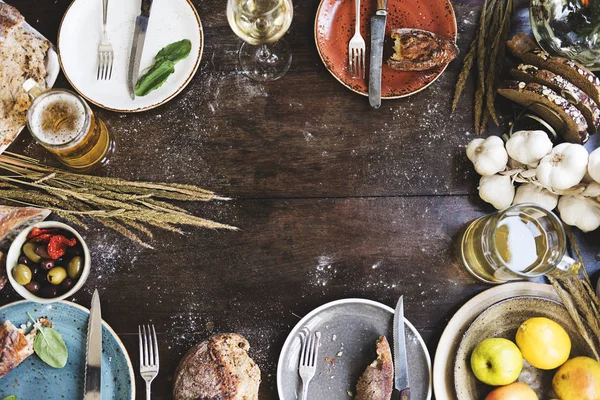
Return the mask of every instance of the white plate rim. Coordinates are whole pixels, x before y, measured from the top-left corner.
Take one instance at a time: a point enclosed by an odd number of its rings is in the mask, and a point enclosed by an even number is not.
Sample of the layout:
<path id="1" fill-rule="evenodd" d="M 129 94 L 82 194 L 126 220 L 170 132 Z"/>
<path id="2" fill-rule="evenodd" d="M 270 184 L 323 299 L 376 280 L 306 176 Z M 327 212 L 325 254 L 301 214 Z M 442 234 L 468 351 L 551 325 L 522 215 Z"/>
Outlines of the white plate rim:
<path id="1" fill-rule="evenodd" d="M 115 339 L 118 345 L 125 356 L 129 372 L 129 376 L 131 383 L 131 400 L 136 400 L 136 391 L 135 376 L 133 366 L 130 359 L 129 354 L 126 349 L 119 337 L 110 326 L 109 324 L 102 319 L 102 324 Z M 37 303 L 29 300 L 24 299 L 13 302 L 0 306 L 0 311 L 6 308 L 14 305 L 28 302 L 29 303 L 40 305 L 44 307 L 48 306 L 52 306 L 52 304 L 63 303 L 69 306 L 73 306 L 88 314 L 90 313 L 90 310 L 79 304 L 70 301 L 62 300 L 54 303 L 46 304 Z"/>
<path id="2" fill-rule="evenodd" d="M 552 285 L 527 281 L 525 282 L 506 283 L 483 291 L 466 302 L 452 317 L 446 326 L 439 340 L 434 358 L 433 371 L 433 388 L 436 398 L 441 399 L 445 398 L 450 399 L 455 398 L 453 377 L 455 348 L 457 348 L 464 332 L 481 311 L 500 301 L 527 295 L 543 297 L 563 304 Z M 449 374 L 447 366 L 450 361 L 453 365 Z"/>
<path id="3" fill-rule="evenodd" d="M 286 351 L 290 346 L 298 330 L 306 324 L 306 322 L 324 310 L 342 304 L 363 304 L 377 307 L 394 315 L 395 311 L 394 309 L 382 303 L 368 299 L 358 298 L 347 298 L 328 302 L 316 308 L 304 316 L 290 331 L 283 345 L 278 359 L 277 372 L 277 386 L 278 396 L 283 400 L 282 389 L 283 385 L 282 378 L 282 370 L 284 363 L 284 355 Z M 424 351 L 429 373 L 429 382 L 426 400 L 430 400 L 432 395 L 432 366 L 429 351 L 422 337 L 414 326 L 405 317 L 404 320 L 405 323 L 415 336 Z"/>
<path id="4" fill-rule="evenodd" d="M 122 113 L 134 113 L 146 111 L 162 106 L 180 94 L 188 85 L 196 74 L 199 68 L 203 53 L 205 41 L 203 26 L 199 14 L 191 0 L 186 0 L 190 8 L 193 12 L 198 23 L 200 38 L 200 44 L 194 67 L 182 85 L 173 93 L 160 102 L 148 106 L 131 109 L 125 109 L 113 108 L 99 102 L 93 100 L 86 96 L 72 81 L 64 68 L 60 54 L 60 40 L 62 32 L 63 24 L 72 6 L 78 0 L 73 0 L 64 13 L 58 28 L 57 41 L 58 56 L 60 67 L 65 77 L 69 83 L 75 90 L 80 95 L 89 102 L 97 106 L 110 111 Z"/>

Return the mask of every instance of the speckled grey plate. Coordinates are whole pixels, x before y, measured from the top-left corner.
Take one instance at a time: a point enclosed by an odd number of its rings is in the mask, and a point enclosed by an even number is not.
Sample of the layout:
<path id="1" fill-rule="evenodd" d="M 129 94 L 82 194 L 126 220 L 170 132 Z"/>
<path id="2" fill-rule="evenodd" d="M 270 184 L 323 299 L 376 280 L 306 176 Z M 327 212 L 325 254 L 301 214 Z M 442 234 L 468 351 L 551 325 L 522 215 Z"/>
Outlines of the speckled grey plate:
<path id="1" fill-rule="evenodd" d="M 367 366 L 376 358 L 375 343 L 379 336 L 385 335 L 393 347 L 393 332 L 392 328 L 394 309 L 374 301 L 362 299 L 345 299 L 328 303 L 314 310 L 304 317 L 292 330 L 282 348 L 277 369 L 277 383 L 280 400 L 294 400 L 298 398 L 301 382 L 298 373 L 299 352 L 301 343 L 299 334 L 302 329 L 306 327 L 313 331 L 321 331 L 321 339 L 318 357 L 317 371 L 309 389 L 309 399 L 349 400 L 349 393 L 354 394 L 356 383 Z M 431 399 L 431 360 L 425 344 L 420 335 L 411 323 L 405 319 L 405 330 L 412 399 L 427 400 Z"/>
<path id="2" fill-rule="evenodd" d="M 464 335 L 458 348 L 454 368 L 454 380 L 457 400 L 478 400 L 484 398 L 493 388 L 483 384 L 476 379 L 470 368 L 470 356 L 475 347 L 485 338 L 500 337 L 514 341 L 516 332 L 521 323 L 530 318 L 537 317 L 545 317 L 553 320 L 562 326 L 568 334 L 572 342 L 571 357 L 582 355 L 592 356 L 592 354 L 577 329 L 566 309 L 562 304 L 545 298 L 533 296 L 523 296 L 512 298 L 496 303 L 481 314 L 471 325 Z M 523 365 L 523 370 L 518 380 L 527 384 L 535 390 L 541 400 L 556 397 L 552 389 L 552 380 L 555 370 L 543 371 L 533 367 L 524 360 Z"/>

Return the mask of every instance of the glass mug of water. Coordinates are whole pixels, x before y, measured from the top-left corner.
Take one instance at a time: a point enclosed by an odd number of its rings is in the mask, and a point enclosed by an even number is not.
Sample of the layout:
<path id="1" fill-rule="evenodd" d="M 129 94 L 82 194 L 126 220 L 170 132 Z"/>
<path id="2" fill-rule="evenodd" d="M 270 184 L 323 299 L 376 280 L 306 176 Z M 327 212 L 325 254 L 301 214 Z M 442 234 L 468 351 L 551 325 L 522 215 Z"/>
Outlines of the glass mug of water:
<path id="1" fill-rule="evenodd" d="M 535 204 L 518 204 L 494 214 L 482 217 L 472 222 L 467 228 L 462 238 L 460 246 L 462 261 L 468 271 L 477 278 L 487 283 L 501 283 L 511 280 L 519 280 L 537 277 L 544 275 L 555 276 L 565 276 L 577 274 L 582 265 L 566 255 L 567 245 L 566 235 L 562 222 L 554 213 Z"/>
<path id="2" fill-rule="evenodd" d="M 111 139 L 104 123 L 94 114 L 85 100 L 73 92 L 62 89 L 53 89 L 45 91 L 31 78 L 24 82 L 23 87 L 28 93 L 32 102 L 27 114 L 27 124 L 30 132 L 36 141 L 53 154 L 64 164 L 71 169 L 80 171 L 89 170 L 93 167 L 107 164 L 114 149 L 114 143 Z"/>

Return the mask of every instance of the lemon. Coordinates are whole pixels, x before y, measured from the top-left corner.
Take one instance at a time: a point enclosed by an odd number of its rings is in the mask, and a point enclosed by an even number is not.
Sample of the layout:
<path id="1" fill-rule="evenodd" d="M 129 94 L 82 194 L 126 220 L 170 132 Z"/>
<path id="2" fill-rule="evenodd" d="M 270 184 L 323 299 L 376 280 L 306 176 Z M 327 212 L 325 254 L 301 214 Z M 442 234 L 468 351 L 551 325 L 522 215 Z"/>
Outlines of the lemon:
<path id="1" fill-rule="evenodd" d="M 521 324 L 516 333 L 516 343 L 520 350 L 525 360 L 534 367 L 545 370 L 549 370 L 557 368 L 566 362 L 569 356 L 571 348 L 571 342 L 567 333 L 564 328 L 554 321 L 543 317 L 538 317 L 529 319 Z"/>

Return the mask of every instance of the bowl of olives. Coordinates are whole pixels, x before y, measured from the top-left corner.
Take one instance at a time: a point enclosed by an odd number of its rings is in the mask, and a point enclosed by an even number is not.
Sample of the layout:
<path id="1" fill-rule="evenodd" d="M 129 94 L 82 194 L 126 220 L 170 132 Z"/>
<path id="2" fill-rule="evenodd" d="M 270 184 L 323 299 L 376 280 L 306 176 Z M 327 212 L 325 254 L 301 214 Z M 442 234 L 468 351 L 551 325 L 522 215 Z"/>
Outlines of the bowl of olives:
<path id="1" fill-rule="evenodd" d="M 27 299 L 39 303 L 49 303 L 59 301 L 73 295 L 83 286 L 89 274 L 91 267 L 89 249 L 78 232 L 68 225 L 58 222 L 48 221 L 39 223 L 21 232 L 12 243 L 6 257 L 8 278 L 11 284 L 18 294 Z"/>

